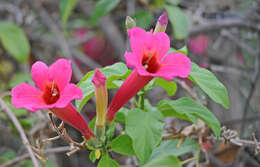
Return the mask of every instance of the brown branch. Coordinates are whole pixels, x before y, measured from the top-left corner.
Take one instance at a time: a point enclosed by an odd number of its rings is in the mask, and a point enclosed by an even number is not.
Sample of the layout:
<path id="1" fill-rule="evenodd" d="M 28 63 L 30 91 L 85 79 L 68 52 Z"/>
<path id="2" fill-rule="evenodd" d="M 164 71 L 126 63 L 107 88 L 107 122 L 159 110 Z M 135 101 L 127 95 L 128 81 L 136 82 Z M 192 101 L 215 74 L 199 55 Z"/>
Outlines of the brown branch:
<path id="1" fill-rule="evenodd" d="M 240 136 L 242 136 L 244 131 L 247 117 L 248 110 L 250 105 L 250 102 L 253 96 L 256 86 L 258 80 L 260 76 L 259 64 L 259 60 L 260 54 L 256 56 L 255 63 L 255 71 L 252 78 L 251 82 L 251 86 L 248 97 L 245 104 L 243 111 L 242 121 L 241 128 Z"/>
<path id="2" fill-rule="evenodd" d="M 16 159 L 11 160 L 4 164 L 0 166 L 1 167 L 7 167 L 15 164 L 20 162 L 21 161 L 26 159 L 30 157 L 30 154 L 26 153 L 28 154 L 25 154 L 15 158 Z M 68 146 L 63 146 L 65 147 L 60 147 L 48 149 L 44 151 L 44 154 L 51 153 L 56 153 L 70 151 L 71 148 Z"/>
<path id="3" fill-rule="evenodd" d="M 230 32 L 226 30 L 222 30 L 221 33 L 221 35 L 227 38 L 232 42 L 241 48 L 245 50 L 250 54 L 254 56 L 257 56 L 258 55 L 258 51 L 256 51 L 249 46 L 243 41 L 235 36 Z"/>
<path id="4" fill-rule="evenodd" d="M 32 162 L 33 163 L 35 167 L 40 167 L 38 162 L 31 148 L 28 144 L 29 144 L 29 142 L 22 127 L 16 117 L 5 102 L 0 98 L 0 107 L 4 112 L 5 110 L 5 112 L 11 120 L 18 131 L 21 137 L 24 144 L 28 151 L 31 158 Z"/>
<path id="5" fill-rule="evenodd" d="M 246 28 L 251 29 L 255 31 L 260 32 L 260 26 L 255 23 L 248 21 L 248 19 L 244 19 L 238 18 L 236 19 L 227 19 L 215 21 L 210 22 L 204 25 L 197 26 L 193 28 L 192 29 L 189 33 L 189 36 L 194 36 L 200 33 L 204 32 L 208 32 L 217 31 L 224 28 L 236 27 L 241 28 Z"/>

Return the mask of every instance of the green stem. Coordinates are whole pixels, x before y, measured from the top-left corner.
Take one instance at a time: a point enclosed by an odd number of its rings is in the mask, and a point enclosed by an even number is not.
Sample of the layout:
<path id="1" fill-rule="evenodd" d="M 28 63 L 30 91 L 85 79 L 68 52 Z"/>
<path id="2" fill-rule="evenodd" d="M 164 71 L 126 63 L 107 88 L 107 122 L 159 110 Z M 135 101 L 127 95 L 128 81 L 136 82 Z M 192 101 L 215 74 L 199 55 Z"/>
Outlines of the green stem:
<path id="1" fill-rule="evenodd" d="M 191 161 L 196 160 L 196 157 L 191 157 L 193 158 L 190 158 L 180 162 L 181 165 L 185 164 Z"/>
<path id="2" fill-rule="evenodd" d="M 144 110 L 144 97 L 146 93 L 144 90 L 145 89 L 142 89 L 139 96 L 138 101 L 139 104 L 138 107 L 139 108 L 143 110 Z"/>
<path id="3" fill-rule="evenodd" d="M 196 167 L 199 167 L 199 163 L 200 153 L 200 149 L 198 149 L 198 151 L 196 155 Z"/>

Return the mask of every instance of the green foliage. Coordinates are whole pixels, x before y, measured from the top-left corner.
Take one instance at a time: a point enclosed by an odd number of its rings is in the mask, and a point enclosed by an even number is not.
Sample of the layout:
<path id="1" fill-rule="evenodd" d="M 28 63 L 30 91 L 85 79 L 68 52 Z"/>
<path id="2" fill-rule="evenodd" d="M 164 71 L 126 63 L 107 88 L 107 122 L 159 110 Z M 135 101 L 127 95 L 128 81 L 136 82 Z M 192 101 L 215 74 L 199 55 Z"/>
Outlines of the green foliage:
<path id="1" fill-rule="evenodd" d="M 104 16 L 114 9 L 118 4 L 121 1 L 119 0 L 99 0 L 95 5 L 93 13 L 91 20 L 91 23 L 94 25 L 96 25 L 99 18 Z"/>
<path id="2" fill-rule="evenodd" d="M 223 107 L 228 108 L 229 108 L 228 92 L 224 85 L 217 79 L 213 73 L 203 68 L 201 68 L 197 65 L 194 63 L 192 63 L 191 70 L 191 74 L 190 72 L 189 79 L 190 79 L 200 87 L 211 99 L 217 103 L 221 104 Z"/>
<path id="3" fill-rule="evenodd" d="M 174 38 L 178 40 L 184 39 L 188 34 L 189 27 L 189 23 L 187 18 L 183 11 L 178 7 L 176 6 L 170 5 L 166 5 L 165 8 L 168 14 L 168 16 L 169 20 L 172 25 L 174 34 Z"/>
<path id="4" fill-rule="evenodd" d="M 15 74 L 11 79 L 9 83 L 9 87 L 12 88 L 17 85 L 25 82 L 29 82 L 30 84 L 33 83 L 31 76 L 31 74 L 29 73 L 25 73 L 19 72 Z"/>
<path id="5" fill-rule="evenodd" d="M 111 158 L 107 153 L 103 156 L 102 157 L 98 164 L 98 167 L 121 167 L 119 165 L 115 160 L 111 159 Z"/>
<path id="6" fill-rule="evenodd" d="M 54 163 L 48 160 L 46 163 L 46 167 L 58 167 L 57 164 Z"/>
<path id="7" fill-rule="evenodd" d="M 174 53 L 183 53 L 184 55 L 188 55 L 188 49 L 186 45 L 181 48 L 177 50 L 172 48 L 171 47 L 169 53 L 173 52 Z"/>
<path id="8" fill-rule="evenodd" d="M 129 71 L 125 64 L 123 63 L 116 63 L 110 66 L 106 66 L 105 68 L 101 68 L 100 71 L 107 77 L 106 84 L 107 82 L 107 87 L 108 89 L 113 88 L 118 88 L 119 85 L 114 83 L 115 80 L 122 79 L 126 78 L 126 77 L 129 73 Z M 76 105 L 79 111 L 80 111 L 87 102 L 94 94 L 94 86 L 91 81 L 94 74 L 94 71 L 90 71 L 84 76 L 78 84 L 78 85 L 81 89 L 83 92 L 83 97 L 81 100 L 77 100 L 76 103 Z"/>
<path id="9" fill-rule="evenodd" d="M 138 109 L 133 109 L 127 114 L 126 121 L 126 132 L 131 138 L 133 142 L 133 147 L 136 154 L 141 163 L 145 163 L 149 158 L 151 154 L 153 149 L 158 145 L 162 137 L 163 123 L 156 117 L 152 114 L 149 113 L 151 112 L 143 112 L 142 110 Z"/>
<path id="10" fill-rule="evenodd" d="M 5 22 L 0 22 L 0 39 L 4 48 L 10 53 L 10 55 L 14 57 L 17 61 L 21 62 L 25 62 L 29 56 L 30 52 L 30 47 L 29 42 L 26 37 L 22 29 L 16 25 L 11 23 Z"/>
<path id="11" fill-rule="evenodd" d="M 135 19 L 136 23 L 136 26 L 139 27 L 143 28 L 144 29 L 148 29 L 150 26 L 152 22 L 153 18 L 151 13 L 147 11 L 139 11 L 130 16 L 134 19 Z"/>
<path id="12" fill-rule="evenodd" d="M 60 13 L 63 25 L 66 25 L 68 19 L 72 11 L 76 5 L 78 1 L 79 0 L 60 0 Z"/>
<path id="13" fill-rule="evenodd" d="M 217 138 L 220 134 L 220 124 L 219 122 L 213 114 L 205 107 L 197 103 L 192 99 L 187 97 L 183 97 L 177 100 L 163 100 L 158 103 L 158 110 L 162 112 L 162 114 L 166 117 L 170 116 L 190 121 L 194 123 L 197 123 L 197 118 L 198 118 L 205 122 L 213 131 Z"/>
<path id="14" fill-rule="evenodd" d="M 193 140 L 189 138 L 186 138 L 183 143 L 182 143 L 180 148 L 177 148 L 178 143 L 178 139 L 167 140 L 162 142 L 159 147 L 158 147 L 154 149 L 150 158 L 150 160 L 160 157 L 165 156 L 171 155 L 176 156 L 176 157 L 187 153 L 192 151 L 197 150 L 200 148 L 196 141 Z"/>
<path id="15" fill-rule="evenodd" d="M 166 2 L 173 5 L 177 5 L 183 0 L 167 0 Z"/>
<path id="16" fill-rule="evenodd" d="M 127 114 L 130 110 L 126 108 L 122 107 L 124 108 L 122 108 L 116 113 L 115 122 L 122 123 L 124 124 L 125 123 L 125 119 L 127 115 Z"/>
<path id="17" fill-rule="evenodd" d="M 89 155 L 89 159 L 90 159 L 92 163 L 95 163 L 96 159 L 95 155 L 95 151 L 91 151 Z"/>
<path id="18" fill-rule="evenodd" d="M 165 89 L 168 94 L 168 96 L 172 96 L 176 93 L 177 89 L 177 84 L 173 81 L 168 81 L 162 78 L 154 78 L 153 80 L 149 82 L 149 84 L 145 87 L 145 91 L 149 91 L 148 90 L 153 88 L 151 87 L 158 86 L 162 88 Z"/>
<path id="19" fill-rule="evenodd" d="M 113 151 L 123 155 L 127 155 L 130 156 L 135 155 L 135 153 L 133 149 L 132 142 L 131 138 L 126 134 L 122 134 L 124 135 L 121 135 L 114 139 L 111 144 L 111 148 Z"/>
<path id="20" fill-rule="evenodd" d="M 180 161 L 179 160 L 179 159 L 174 156 L 170 155 L 166 156 L 164 156 L 154 159 L 143 166 L 144 167 L 180 167 L 182 166 Z"/>

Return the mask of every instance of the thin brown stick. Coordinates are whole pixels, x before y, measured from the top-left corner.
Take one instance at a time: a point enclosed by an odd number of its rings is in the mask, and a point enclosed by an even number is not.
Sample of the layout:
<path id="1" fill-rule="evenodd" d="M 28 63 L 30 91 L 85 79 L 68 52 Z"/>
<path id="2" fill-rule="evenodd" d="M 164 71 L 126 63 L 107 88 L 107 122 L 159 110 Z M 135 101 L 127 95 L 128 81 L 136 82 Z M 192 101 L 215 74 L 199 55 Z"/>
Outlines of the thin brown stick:
<path id="1" fill-rule="evenodd" d="M 26 159 L 30 157 L 30 154 L 26 153 L 28 154 L 25 154 L 21 156 L 14 158 L 16 159 L 11 160 L 4 164 L 0 166 L 1 167 L 7 167 L 15 164 L 20 162 L 21 161 Z M 63 146 L 65 147 L 60 147 L 48 149 L 44 151 L 44 154 L 51 153 L 56 153 L 70 151 L 71 148 L 68 146 Z"/>
<path id="2" fill-rule="evenodd" d="M 256 57 L 255 62 L 255 71 L 252 78 L 251 82 L 251 86 L 248 97 L 247 98 L 243 111 L 242 121 L 241 128 L 240 136 L 242 136 L 245 128 L 247 116 L 248 111 L 250 104 L 250 102 L 253 96 L 257 83 L 258 80 L 260 76 L 259 63 L 260 55 L 259 53 Z"/>
<path id="3" fill-rule="evenodd" d="M 5 112 L 11 120 L 18 131 L 21 137 L 24 144 L 28 151 L 31 158 L 32 162 L 33 163 L 35 167 L 40 167 L 38 162 L 33 152 L 31 147 L 28 144 L 29 142 L 22 127 L 16 117 L 5 102 L 0 98 L 0 107 L 4 112 L 5 110 Z"/>
<path id="4" fill-rule="evenodd" d="M 200 33 L 210 32 L 232 27 L 245 28 L 251 29 L 255 31 L 260 32 L 260 26 L 256 24 L 245 19 L 237 18 L 239 19 L 227 19 L 215 21 L 210 22 L 207 24 L 194 27 L 192 29 L 189 33 L 189 36 L 194 36 Z"/>

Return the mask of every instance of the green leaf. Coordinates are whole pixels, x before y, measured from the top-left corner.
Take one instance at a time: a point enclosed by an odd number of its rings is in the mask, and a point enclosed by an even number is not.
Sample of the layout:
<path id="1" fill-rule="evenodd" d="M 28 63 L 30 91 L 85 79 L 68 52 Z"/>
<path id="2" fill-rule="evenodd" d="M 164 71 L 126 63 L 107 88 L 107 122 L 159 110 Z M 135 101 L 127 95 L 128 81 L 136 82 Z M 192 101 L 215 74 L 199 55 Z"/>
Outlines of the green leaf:
<path id="1" fill-rule="evenodd" d="M 184 13 L 179 7 L 170 5 L 166 5 L 165 8 L 168 14 L 169 20 L 172 25 L 174 34 L 174 38 L 178 40 L 184 39 L 188 34 L 189 28 L 189 24 L 188 19 Z"/>
<path id="2" fill-rule="evenodd" d="M 31 84 L 33 83 L 30 73 L 25 73 L 19 72 L 15 74 L 11 79 L 9 83 L 9 87 L 12 88 L 21 83 L 27 82 Z"/>
<path id="3" fill-rule="evenodd" d="M 153 84 L 155 86 L 159 86 L 165 89 L 168 94 L 168 96 L 173 96 L 176 92 L 177 88 L 177 84 L 173 81 L 168 81 L 162 78 L 156 78 Z"/>
<path id="4" fill-rule="evenodd" d="M 78 1 L 79 0 L 60 0 L 60 12 L 63 25 L 66 25 L 68 19 L 72 11 L 76 5 Z"/>
<path id="5" fill-rule="evenodd" d="M 24 160 L 22 161 L 18 164 L 12 167 L 34 167 L 34 165 L 31 160 Z M 51 166 L 47 166 L 45 167 L 49 167 Z"/>
<path id="6" fill-rule="evenodd" d="M 171 52 L 168 52 L 171 53 L 172 52 L 175 53 L 182 53 L 187 56 L 188 54 L 188 49 L 186 45 L 181 48 L 177 50 L 172 48 L 170 48 L 170 50 Z"/>
<path id="7" fill-rule="evenodd" d="M 164 116 L 170 116 L 190 121 L 194 123 L 196 123 L 196 119 L 194 121 L 194 118 L 199 118 L 200 119 L 206 123 L 213 131 L 215 133 L 216 137 L 219 137 L 220 133 L 220 124 L 218 120 L 216 118 L 213 113 L 212 113 L 205 107 L 197 103 L 192 99 L 187 97 L 184 97 L 177 100 L 163 100 L 158 103 L 158 110 L 161 111 Z"/>
<path id="8" fill-rule="evenodd" d="M 229 108 L 229 102 L 227 89 L 225 87 L 215 76 L 213 73 L 203 68 L 200 68 L 197 64 L 193 63 L 192 62 L 191 69 L 191 73 L 190 71 L 189 79 L 191 80 L 201 88 L 211 99 L 217 103 L 221 104 L 223 107 L 228 108 Z"/>
<path id="9" fill-rule="evenodd" d="M 150 26 L 152 22 L 153 18 L 152 14 L 150 12 L 146 11 L 139 11 L 130 16 L 134 19 L 135 19 L 136 23 L 136 26 L 139 27 L 143 28 L 144 29 L 148 29 Z"/>
<path id="10" fill-rule="evenodd" d="M 116 113 L 115 122 L 122 123 L 124 124 L 125 122 L 125 118 L 127 114 L 129 111 L 129 109 L 122 107 L 124 108 L 122 108 Z"/>
<path id="11" fill-rule="evenodd" d="M 131 156 L 135 155 L 135 153 L 133 149 L 132 142 L 131 138 L 126 134 L 122 134 L 124 135 L 121 135 L 114 139 L 111 144 L 111 149 L 115 152 L 119 153 L 119 154 Z"/>
<path id="12" fill-rule="evenodd" d="M 168 95 L 168 96 L 172 96 L 176 93 L 177 89 L 177 84 L 173 81 L 168 81 L 162 78 L 155 78 L 147 84 L 144 89 L 145 91 L 146 92 L 153 88 L 154 86 L 158 86 L 166 90 L 166 91 Z"/>
<path id="13" fill-rule="evenodd" d="M 158 120 L 159 119 L 149 112 L 144 112 L 141 110 L 137 109 L 133 109 L 127 114 L 126 121 L 126 132 L 131 138 L 133 142 L 133 147 L 137 156 L 141 163 L 145 163 L 149 158 L 151 154 L 153 149 L 158 145 L 161 140 L 162 136 L 163 124 L 162 122 Z"/>
<path id="14" fill-rule="evenodd" d="M 13 56 L 16 60 L 20 62 L 24 62 L 28 59 L 30 52 L 30 47 L 29 42 L 26 37 L 22 29 L 14 24 L 13 24 L 6 22 L 0 22 L 0 39 L 4 48 L 9 52 L 11 56 Z"/>
<path id="15" fill-rule="evenodd" d="M 92 163 L 95 163 L 96 159 L 95 155 L 95 151 L 91 151 L 89 155 L 89 159 L 90 159 Z"/>
<path id="16" fill-rule="evenodd" d="M 108 89 L 113 88 L 118 88 L 118 85 L 114 83 L 114 81 L 120 79 L 124 79 L 129 75 L 129 71 L 125 64 L 123 63 L 116 63 L 110 66 L 106 66 L 105 68 L 101 68 L 100 70 L 107 78 L 106 82 L 107 86 Z M 94 71 L 90 71 L 84 76 L 78 84 L 78 85 L 81 89 L 83 92 L 83 97 L 81 100 L 77 100 L 76 103 L 76 105 L 79 111 L 80 111 L 87 102 L 94 94 L 94 86 L 91 81 L 94 74 Z"/>
<path id="17" fill-rule="evenodd" d="M 157 110 L 157 108 L 152 106 L 147 98 L 146 100 L 145 98 L 144 103 L 144 111 L 148 112 L 153 115 L 153 117 L 158 119 L 159 120 L 163 120 L 164 118 L 164 117 L 161 112 Z"/>
<path id="18" fill-rule="evenodd" d="M 30 129 L 32 126 L 37 120 L 37 118 L 33 117 L 26 117 L 28 118 L 23 118 L 19 119 L 19 121 L 24 129 Z"/>
<path id="19" fill-rule="evenodd" d="M 6 160 L 11 159 L 15 158 L 16 154 L 16 152 L 10 149 L 6 150 L 2 155 L 1 153 L 1 158 L 8 159 Z"/>
<path id="20" fill-rule="evenodd" d="M 167 3 L 169 3 L 173 5 L 177 5 L 183 0 L 167 0 Z"/>
<path id="21" fill-rule="evenodd" d="M 95 5 L 93 13 L 91 20 L 91 23 L 95 25 L 95 23 L 96 25 L 99 18 L 104 16 L 114 9 L 118 4 L 121 1 L 119 0 L 99 0 Z"/>
<path id="22" fill-rule="evenodd" d="M 182 155 L 186 153 L 193 152 L 191 151 L 197 150 L 200 148 L 196 141 L 193 140 L 189 138 L 186 138 L 179 149 L 177 147 L 178 143 L 178 139 L 168 140 L 162 142 L 159 147 L 158 147 L 154 149 L 150 158 L 150 160 L 160 157 L 170 155 L 177 156 L 175 157 Z"/>
<path id="23" fill-rule="evenodd" d="M 54 163 L 53 162 L 48 160 L 46 163 L 46 167 L 58 167 L 58 165 Z"/>
<path id="24" fill-rule="evenodd" d="M 101 159 L 98 164 L 98 167 L 120 167 L 118 163 L 114 160 L 110 158 L 108 154 L 105 154 Z"/>
<path id="25" fill-rule="evenodd" d="M 150 161 L 142 167 L 180 167 L 182 166 L 181 163 L 177 157 L 170 155 L 168 156 L 161 157 L 151 160 L 153 161 Z"/>

